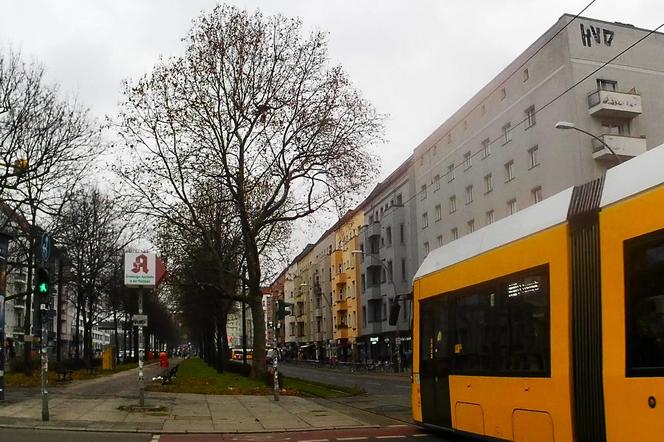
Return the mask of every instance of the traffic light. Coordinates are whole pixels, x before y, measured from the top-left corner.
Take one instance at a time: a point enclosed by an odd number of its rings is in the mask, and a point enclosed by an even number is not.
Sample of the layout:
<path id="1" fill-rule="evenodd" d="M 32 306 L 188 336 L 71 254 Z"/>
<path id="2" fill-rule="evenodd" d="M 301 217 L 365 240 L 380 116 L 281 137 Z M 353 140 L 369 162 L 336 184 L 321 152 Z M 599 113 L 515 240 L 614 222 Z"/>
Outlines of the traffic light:
<path id="1" fill-rule="evenodd" d="M 47 269 L 42 267 L 36 269 L 35 280 L 36 293 L 41 300 L 47 300 L 49 296 L 51 287 L 50 286 L 50 277 L 49 273 Z"/>
<path id="2" fill-rule="evenodd" d="M 283 319 L 287 316 L 293 315 L 292 314 L 292 308 L 293 304 L 280 300 L 278 300 L 277 303 L 277 319 Z"/>
<path id="3" fill-rule="evenodd" d="M 398 317 L 400 312 L 401 307 L 398 301 L 398 297 L 390 304 L 389 317 L 388 321 L 389 325 L 396 325 L 398 321 Z"/>

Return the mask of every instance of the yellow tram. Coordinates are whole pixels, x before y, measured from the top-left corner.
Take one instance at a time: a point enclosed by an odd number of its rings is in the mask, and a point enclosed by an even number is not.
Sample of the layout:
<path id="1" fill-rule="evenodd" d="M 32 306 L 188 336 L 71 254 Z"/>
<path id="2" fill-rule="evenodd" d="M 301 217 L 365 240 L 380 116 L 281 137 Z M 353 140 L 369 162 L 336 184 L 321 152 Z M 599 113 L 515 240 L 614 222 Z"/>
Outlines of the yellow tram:
<path id="1" fill-rule="evenodd" d="M 541 442 L 564 441 L 594 441 L 631 442 L 664 441 L 664 144 L 609 170 L 603 178 L 567 190 L 429 253 L 414 277 L 414 353 L 412 405 L 414 420 L 429 426 L 482 436 L 488 439 Z"/>

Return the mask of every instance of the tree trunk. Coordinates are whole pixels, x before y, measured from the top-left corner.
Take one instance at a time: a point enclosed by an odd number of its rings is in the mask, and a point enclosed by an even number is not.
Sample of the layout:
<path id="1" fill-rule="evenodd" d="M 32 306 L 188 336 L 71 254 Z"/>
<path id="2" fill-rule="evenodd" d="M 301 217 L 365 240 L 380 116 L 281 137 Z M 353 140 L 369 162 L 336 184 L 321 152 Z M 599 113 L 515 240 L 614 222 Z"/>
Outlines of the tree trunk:
<path id="1" fill-rule="evenodd" d="M 119 346 L 118 329 L 118 325 L 117 312 L 115 308 L 113 308 L 114 335 L 114 345 L 115 347 L 113 363 L 113 368 L 117 367 L 116 366 L 119 362 Z"/>

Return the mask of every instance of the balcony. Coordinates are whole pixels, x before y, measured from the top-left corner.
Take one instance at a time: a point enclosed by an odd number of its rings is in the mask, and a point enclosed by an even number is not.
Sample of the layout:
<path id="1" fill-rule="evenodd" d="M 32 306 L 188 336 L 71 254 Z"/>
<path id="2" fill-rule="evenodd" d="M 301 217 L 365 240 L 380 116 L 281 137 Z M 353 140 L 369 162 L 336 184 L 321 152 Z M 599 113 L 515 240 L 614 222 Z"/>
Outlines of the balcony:
<path id="1" fill-rule="evenodd" d="M 380 299 L 381 297 L 381 289 L 379 285 L 376 285 L 372 286 L 367 286 L 364 295 L 367 299 Z"/>
<path id="2" fill-rule="evenodd" d="M 634 118 L 642 113 L 642 103 L 641 96 L 635 92 L 625 92 L 605 90 L 600 89 L 590 93 L 588 96 L 588 104 L 590 116 L 629 119 Z"/>
<path id="3" fill-rule="evenodd" d="M 623 160 L 627 160 L 640 154 L 645 153 L 647 149 L 646 138 L 609 134 L 603 134 L 598 137 L 614 150 L 617 155 Z M 593 140 L 593 158 L 597 160 L 611 160 L 614 158 L 612 153 L 604 146 L 596 140 Z"/>
<path id="4" fill-rule="evenodd" d="M 334 284 L 337 285 L 345 285 L 347 282 L 347 274 L 343 272 L 339 273 L 337 273 L 334 277 Z"/>
<path id="5" fill-rule="evenodd" d="M 348 305 L 346 297 L 342 299 L 338 300 L 335 303 L 335 310 L 338 311 L 344 311 L 348 309 Z"/>
<path id="6" fill-rule="evenodd" d="M 24 333 L 24 326 L 22 325 L 16 325 L 12 327 L 12 333 L 15 335 L 23 335 Z"/>
<path id="7" fill-rule="evenodd" d="M 367 237 L 378 236 L 382 235 L 381 234 L 381 226 L 379 222 L 374 222 L 368 224 L 366 233 Z"/>
<path id="8" fill-rule="evenodd" d="M 347 324 L 338 324 L 336 328 L 337 328 L 337 330 L 334 336 L 338 339 L 347 339 L 349 336 L 350 332 Z"/>

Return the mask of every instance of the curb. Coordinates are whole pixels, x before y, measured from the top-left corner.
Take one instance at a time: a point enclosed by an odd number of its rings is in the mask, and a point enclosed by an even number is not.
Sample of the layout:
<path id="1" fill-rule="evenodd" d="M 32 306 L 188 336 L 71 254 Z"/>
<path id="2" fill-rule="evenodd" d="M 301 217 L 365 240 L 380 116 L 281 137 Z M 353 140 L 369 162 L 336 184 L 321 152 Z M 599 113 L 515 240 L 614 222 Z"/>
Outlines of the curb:
<path id="1" fill-rule="evenodd" d="M 243 434 L 290 433 L 316 431 L 325 431 L 368 428 L 382 428 L 378 425 L 349 425 L 329 427 L 311 428 L 270 429 L 246 431 L 217 431 L 195 430 L 175 430 L 171 431 L 130 428 L 125 429 L 96 427 L 69 427 L 50 425 L 26 424 L 27 425 L 5 424 L 0 424 L 0 428 L 59 431 L 95 432 L 112 433 L 160 434 Z"/>

